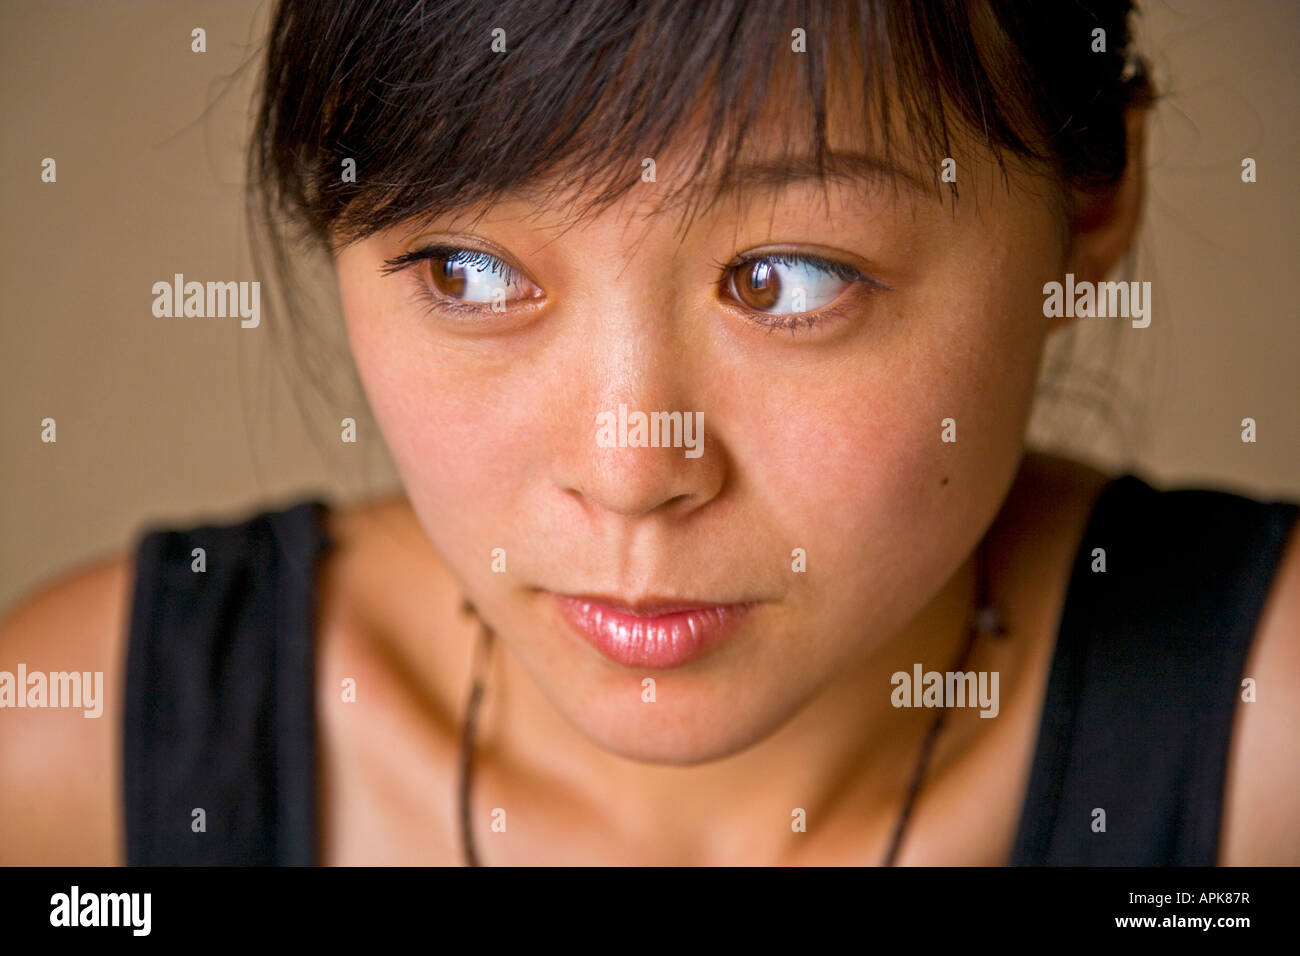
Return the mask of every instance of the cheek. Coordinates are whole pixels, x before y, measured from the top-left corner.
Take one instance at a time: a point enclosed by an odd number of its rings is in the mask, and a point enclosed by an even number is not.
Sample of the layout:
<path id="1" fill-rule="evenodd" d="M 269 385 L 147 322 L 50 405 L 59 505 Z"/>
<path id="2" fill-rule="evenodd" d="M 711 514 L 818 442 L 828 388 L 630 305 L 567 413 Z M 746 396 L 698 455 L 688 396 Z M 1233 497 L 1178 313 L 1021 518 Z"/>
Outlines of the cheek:
<path id="1" fill-rule="evenodd" d="M 891 318 L 898 331 L 860 349 L 851 361 L 819 363 L 802 374 L 769 378 L 760 389 L 752 382 L 724 382 L 717 395 L 746 395 L 747 401 L 730 405 L 730 441 L 738 461 L 752 463 L 746 478 L 782 541 L 809 551 L 831 573 L 826 586 L 842 592 L 846 581 L 876 581 L 858 592 L 879 595 L 881 579 L 904 585 L 910 574 L 921 584 L 954 569 L 997 508 L 1018 467 L 1044 333 L 1038 285 L 986 258 L 980 265 L 910 298 Z"/>
<path id="2" fill-rule="evenodd" d="M 527 404 L 513 399 L 519 390 L 494 387 L 493 372 L 457 346 L 436 345 L 421 324 L 430 321 L 415 303 L 404 302 L 390 289 L 360 278 L 340 262 L 340 290 L 350 346 L 368 401 L 413 506 L 422 517 L 437 516 L 437 521 L 423 523 L 437 544 L 461 543 L 443 553 L 463 552 L 465 540 L 494 541 L 493 521 L 504 521 L 510 510 L 495 504 L 510 498 L 518 479 L 529 471 L 518 458 L 537 442 L 526 413 Z M 467 553 L 491 552 L 470 546 Z"/>

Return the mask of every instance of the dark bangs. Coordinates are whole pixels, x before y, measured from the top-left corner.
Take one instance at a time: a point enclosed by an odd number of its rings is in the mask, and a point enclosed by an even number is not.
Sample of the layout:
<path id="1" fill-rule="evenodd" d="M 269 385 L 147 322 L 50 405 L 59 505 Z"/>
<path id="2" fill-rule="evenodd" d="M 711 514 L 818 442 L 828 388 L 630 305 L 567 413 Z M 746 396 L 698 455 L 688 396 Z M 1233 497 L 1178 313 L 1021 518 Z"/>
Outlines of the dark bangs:
<path id="1" fill-rule="evenodd" d="M 692 143 L 694 170 L 679 189 L 722 182 L 748 152 L 806 157 L 820 170 L 826 164 L 831 103 L 856 102 L 853 131 L 870 152 L 886 161 L 902 152 L 939 187 L 940 163 L 967 134 L 990 147 L 1000 164 L 1007 152 L 1042 167 L 1068 189 L 1089 189 L 1115 182 L 1126 164 L 1124 107 L 1152 98 L 1145 67 L 1129 50 L 1129 2 L 954 0 L 827 2 L 648 0 L 524 0 L 508 3 L 283 0 L 274 11 L 249 159 L 250 210 L 267 223 L 293 226 L 301 239 L 344 245 L 398 224 L 498 200 L 520 190 L 581 216 L 615 201 L 641 181 L 642 162 Z M 1094 52 L 1096 29 L 1104 30 L 1105 52 Z M 348 159 L 355 161 L 355 183 L 342 175 Z"/>

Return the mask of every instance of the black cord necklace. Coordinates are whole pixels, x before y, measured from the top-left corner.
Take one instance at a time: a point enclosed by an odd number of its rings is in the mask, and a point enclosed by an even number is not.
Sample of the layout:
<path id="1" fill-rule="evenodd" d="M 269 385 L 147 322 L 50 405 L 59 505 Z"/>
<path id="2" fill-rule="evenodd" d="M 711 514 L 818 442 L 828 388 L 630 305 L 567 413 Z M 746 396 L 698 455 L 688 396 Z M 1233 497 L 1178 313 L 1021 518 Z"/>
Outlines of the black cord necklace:
<path id="1" fill-rule="evenodd" d="M 471 825 L 470 805 L 473 753 L 480 704 L 485 691 L 487 673 L 494 633 L 478 615 L 472 603 L 465 599 L 461 610 L 479 621 L 480 635 L 473 668 L 473 680 L 461 738 L 458 797 L 461 843 L 466 866 L 479 866 Z M 977 580 L 975 607 L 962 648 L 950 670 L 954 672 L 964 671 L 977 638 L 984 633 L 999 636 L 1006 633 L 1000 614 L 991 604 L 986 543 L 982 540 L 976 550 Z M 901 812 L 881 866 L 894 866 L 936 742 L 948 716 L 948 708 L 940 707 L 924 739 L 916 760 Z"/>

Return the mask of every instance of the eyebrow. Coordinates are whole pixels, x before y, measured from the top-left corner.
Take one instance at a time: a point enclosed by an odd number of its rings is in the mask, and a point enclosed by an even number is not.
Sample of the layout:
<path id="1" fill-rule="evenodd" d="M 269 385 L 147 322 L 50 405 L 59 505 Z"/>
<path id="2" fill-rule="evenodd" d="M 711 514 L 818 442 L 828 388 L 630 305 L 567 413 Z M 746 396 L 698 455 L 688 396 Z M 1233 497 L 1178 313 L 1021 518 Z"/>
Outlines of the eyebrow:
<path id="1" fill-rule="evenodd" d="M 936 197 L 938 178 L 928 184 L 914 172 L 869 155 L 855 152 L 827 152 L 820 170 L 813 155 L 789 156 L 743 163 L 726 169 L 723 176 L 711 180 L 703 186 L 719 196 L 753 190 L 774 191 L 789 185 L 804 182 L 838 181 L 853 184 L 877 185 L 902 181 L 909 191 L 928 197 Z"/>
<path id="2" fill-rule="evenodd" d="M 672 195 L 664 199 L 660 208 L 687 207 L 688 214 L 697 197 L 709 196 L 703 206 L 708 207 L 725 198 L 756 192 L 776 193 L 785 187 L 806 182 L 823 183 L 834 181 L 860 185 L 903 184 L 911 195 L 927 199 L 942 200 L 937 171 L 933 182 L 927 183 L 914 172 L 865 153 L 828 151 L 823 154 L 823 165 L 819 168 L 814 154 L 800 154 L 745 161 L 727 166 L 720 174 L 674 191 Z M 502 193 L 502 199 L 528 199 L 540 191 L 544 196 L 547 191 L 543 180 L 517 184 Z M 431 212 L 420 221 L 431 221 L 439 214 Z"/>

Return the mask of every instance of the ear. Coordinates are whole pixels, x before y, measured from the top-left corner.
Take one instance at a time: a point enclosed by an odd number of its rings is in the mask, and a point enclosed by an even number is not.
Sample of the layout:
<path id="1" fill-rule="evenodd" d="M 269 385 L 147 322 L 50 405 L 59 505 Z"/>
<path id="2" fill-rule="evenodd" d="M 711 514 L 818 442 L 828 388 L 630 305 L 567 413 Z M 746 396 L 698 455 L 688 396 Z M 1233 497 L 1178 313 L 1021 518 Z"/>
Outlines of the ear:
<path id="1" fill-rule="evenodd" d="M 1065 272 L 1074 273 L 1075 283 L 1104 281 L 1131 246 L 1142 214 L 1145 194 L 1145 126 L 1149 107 L 1131 107 L 1125 114 L 1127 157 L 1124 173 L 1117 184 L 1096 193 L 1078 195 L 1075 199 L 1070 225 L 1071 243 L 1066 259 Z M 1073 320 L 1068 317 L 1060 317 L 1052 321 L 1053 329 Z"/>

